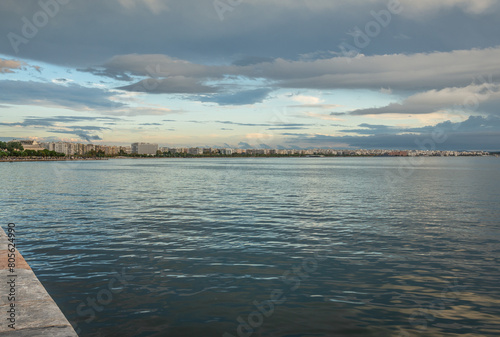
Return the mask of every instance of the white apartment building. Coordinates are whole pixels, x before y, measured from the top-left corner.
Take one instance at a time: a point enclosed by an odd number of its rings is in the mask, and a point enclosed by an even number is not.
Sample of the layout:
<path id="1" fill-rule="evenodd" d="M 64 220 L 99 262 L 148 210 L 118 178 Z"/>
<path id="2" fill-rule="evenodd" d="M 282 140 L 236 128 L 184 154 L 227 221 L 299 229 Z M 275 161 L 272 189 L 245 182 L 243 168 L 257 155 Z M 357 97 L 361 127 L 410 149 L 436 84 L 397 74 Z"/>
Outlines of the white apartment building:
<path id="1" fill-rule="evenodd" d="M 132 154 L 147 155 L 156 155 L 157 152 L 159 148 L 158 144 L 142 143 L 133 143 L 132 145 L 131 143 Z"/>
<path id="2" fill-rule="evenodd" d="M 203 149 L 201 148 L 190 148 L 188 151 L 189 154 L 194 155 L 203 155 Z"/>

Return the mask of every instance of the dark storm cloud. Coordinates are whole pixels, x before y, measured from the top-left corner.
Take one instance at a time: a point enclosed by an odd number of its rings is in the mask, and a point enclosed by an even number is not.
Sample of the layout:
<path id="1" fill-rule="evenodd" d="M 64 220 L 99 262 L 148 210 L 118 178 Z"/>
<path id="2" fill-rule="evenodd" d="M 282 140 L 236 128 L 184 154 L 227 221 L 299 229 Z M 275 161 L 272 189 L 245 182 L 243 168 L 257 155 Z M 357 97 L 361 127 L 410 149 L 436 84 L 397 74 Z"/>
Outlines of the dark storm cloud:
<path id="1" fill-rule="evenodd" d="M 264 63 L 269 63 L 274 61 L 274 59 L 273 58 L 265 57 L 252 56 L 248 56 L 237 60 L 232 63 L 233 65 L 238 66 L 246 66 L 259 64 Z"/>
<path id="2" fill-rule="evenodd" d="M 292 144 L 300 142 L 302 144 L 312 147 L 322 147 L 345 148 L 342 144 L 347 144 L 351 148 L 376 149 L 422 150 L 498 150 L 500 147 L 500 132 L 474 132 L 468 133 L 462 132 L 458 132 L 453 134 L 448 135 L 445 142 L 439 143 L 434 143 L 436 146 L 425 146 L 432 138 L 432 134 L 416 135 L 407 134 L 401 135 L 390 135 L 356 136 L 337 136 L 316 135 L 292 137 L 288 142 Z M 293 136 L 293 134 L 287 134 Z"/>
<path id="3" fill-rule="evenodd" d="M 412 128 L 403 128 L 384 125 L 375 125 L 364 123 L 360 124 L 358 129 L 345 129 L 339 131 L 346 133 L 355 133 L 361 135 L 395 135 L 405 133 L 411 133 L 420 134 L 431 133 L 434 131 L 449 133 L 464 132 L 500 132 L 500 117 L 496 116 L 490 116 L 486 117 L 480 116 L 470 116 L 466 121 L 454 123 L 450 121 L 446 121 L 432 126 L 428 126 Z"/>
<path id="4" fill-rule="evenodd" d="M 124 104 L 112 101 L 110 98 L 114 94 L 106 90 L 95 88 L 88 88 L 76 84 L 60 85 L 53 83 L 46 83 L 30 81 L 20 81 L 4 80 L 0 82 L 0 91 L 2 94 L 0 97 L 0 102 L 5 104 L 28 105 L 69 108 L 75 110 L 85 110 L 94 109 L 98 110 L 107 109 L 113 109 L 126 106 Z"/>
<path id="5" fill-rule="evenodd" d="M 387 0 L 362 1 L 358 0 L 327 0 L 305 1 L 280 0 L 268 1 L 245 1 L 226 14 L 222 22 L 214 7 L 213 1 L 185 0 L 181 1 L 137 0 L 111 0 L 107 1 L 71 1 L 65 5 L 60 5 L 55 14 L 28 42 L 19 46 L 19 56 L 53 63 L 85 67 L 99 64 L 113 56 L 138 52 L 163 54 L 189 60 L 217 59 L 221 60 L 233 55 L 235 60 L 244 58 L 240 55 L 274 58 L 279 57 L 293 59 L 300 55 L 333 51 L 339 51 L 338 45 L 344 41 L 352 43 L 352 36 L 346 34 L 356 26 L 363 28 L 366 23 L 374 20 L 371 11 L 377 12 L 387 8 Z M 425 52 L 432 50 L 448 51 L 457 49 L 482 48 L 500 44 L 500 37 L 497 33 L 499 6 L 495 1 L 419 1 L 401 0 L 403 10 L 400 15 L 394 15 L 389 25 L 362 51 L 364 55 Z M 42 10 L 38 1 L 2 0 L 0 4 L 0 31 L 22 35 L 23 17 L 31 21 L 34 14 Z M 0 43 L 0 53 L 11 55 L 15 54 L 9 39 L 5 38 Z M 402 40 L 399 36 L 409 37 Z"/>
<path id="6" fill-rule="evenodd" d="M 360 136 L 334 136 L 297 133 L 283 133 L 283 135 L 290 136 L 289 143 L 297 143 L 306 144 L 313 147 L 334 147 L 340 144 L 348 144 L 349 147 L 370 149 L 381 148 L 408 149 L 423 149 L 423 144 L 434 144 L 437 150 L 455 150 L 459 149 L 468 150 L 480 149 L 491 150 L 500 150 L 500 117 L 494 116 L 485 117 L 477 116 L 472 116 L 463 122 L 455 123 L 448 121 L 431 126 L 416 128 L 399 128 L 382 125 L 361 124 L 362 129 L 341 130 L 343 132 L 356 133 Z M 440 142 L 435 141 L 436 138 L 444 140 Z M 426 149 L 434 149 L 430 147 Z"/>

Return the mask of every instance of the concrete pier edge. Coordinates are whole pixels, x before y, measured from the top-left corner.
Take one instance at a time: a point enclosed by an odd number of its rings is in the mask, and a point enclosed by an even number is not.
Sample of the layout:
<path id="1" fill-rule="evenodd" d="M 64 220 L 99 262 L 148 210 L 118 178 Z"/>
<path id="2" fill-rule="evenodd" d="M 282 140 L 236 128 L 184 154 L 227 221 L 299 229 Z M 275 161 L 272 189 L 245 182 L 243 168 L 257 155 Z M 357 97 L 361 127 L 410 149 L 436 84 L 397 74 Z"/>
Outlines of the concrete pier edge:
<path id="1" fill-rule="evenodd" d="M 0 335 L 3 337 L 34 337 L 41 336 L 64 337 L 79 337 L 60 309 L 48 293 L 17 249 L 16 244 L 15 257 L 15 266 L 13 270 L 10 269 L 9 264 L 9 244 L 8 237 L 3 229 L 4 228 L 0 228 L 0 318 Z M 15 324 L 12 329 L 12 314 L 14 314 Z M 10 264 L 13 261 L 11 256 Z M 15 312 L 11 311 L 13 307 Z"/>

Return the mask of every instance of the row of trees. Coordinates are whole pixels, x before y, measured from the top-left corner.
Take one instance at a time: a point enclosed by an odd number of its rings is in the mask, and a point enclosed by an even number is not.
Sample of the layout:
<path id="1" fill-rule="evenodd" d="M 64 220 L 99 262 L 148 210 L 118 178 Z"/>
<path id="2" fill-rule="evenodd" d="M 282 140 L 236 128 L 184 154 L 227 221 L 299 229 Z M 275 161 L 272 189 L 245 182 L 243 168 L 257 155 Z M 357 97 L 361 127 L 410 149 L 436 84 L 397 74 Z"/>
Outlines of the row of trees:
<path id="1" fill-rule="evenodd" d="M 54 151 L 50 151 L 46 149 L 42 150 L 33 150 L 25 149 L 20 142 L 10 142 L 8 143 L 0 141 L 0 158 L 3 157 L 63 157 L 66 155 Z"/>

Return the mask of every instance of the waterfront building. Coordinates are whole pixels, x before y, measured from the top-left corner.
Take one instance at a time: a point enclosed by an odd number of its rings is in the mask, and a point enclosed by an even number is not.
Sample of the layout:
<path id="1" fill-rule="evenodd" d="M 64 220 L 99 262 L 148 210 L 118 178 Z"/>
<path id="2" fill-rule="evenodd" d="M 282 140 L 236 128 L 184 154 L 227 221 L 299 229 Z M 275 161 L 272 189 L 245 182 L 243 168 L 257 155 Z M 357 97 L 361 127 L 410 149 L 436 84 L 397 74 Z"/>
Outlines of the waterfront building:
<path id="1" fill-rule="evenodd" d="M 95 146 L 92 144 L 88 144 L 84 146 L 86 147 L 85 148 L 84 152 L 85 154 L 91 152 L 91 151 L 95 151 Z"/>
<path id="2" fill-rule="evenodd" d="M 224 149 L 220 149 L 220 154 L 225 155 L 231 155 L 233 154 L 233 150 L 231 149 L 226 148 Z"/>
<path id="3" fill-rule="evenodd" d="M 131 143 L 132 154 L 147 155 L 156 155 L 157 152 L 159 148 L 158 144 L 142 143 L 133 143 L 132 145 Z"/>
<path id="4" fill-rule="evenodd" d="M 203 149 L 201 148 L 189 148 L 188 153 L 192 155 L 203 155 Z"/>
<path id="5" fill-rule="evenodd" d="M 56 152 L 66 154 L 67 152 L 67 144 L 62 142 L 57 142 L 56 144 L 55 142 L 54 151 Z"/>
<path id="6" fill-rule="evenodd" d="M 122 152 L 126 154 L 131 154 L 132 152 L 131 146 L 120 146 L 119 148 L 119 152 Z"/>
<path id="7" fill-rule="evenodd" d="M 28 150 L 41 151 L 45 149 L 42 144 L 41 144 L 34 140 L 14 140 L 10 142 L 17 142 L 21 143 L 21 144 L 25 150 Z"/>

